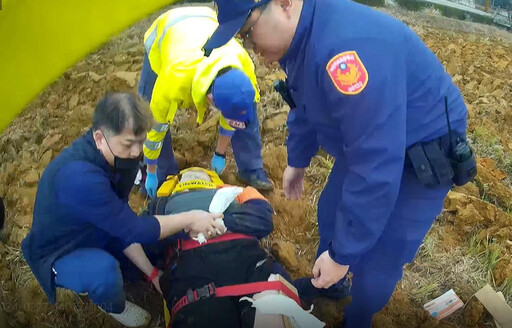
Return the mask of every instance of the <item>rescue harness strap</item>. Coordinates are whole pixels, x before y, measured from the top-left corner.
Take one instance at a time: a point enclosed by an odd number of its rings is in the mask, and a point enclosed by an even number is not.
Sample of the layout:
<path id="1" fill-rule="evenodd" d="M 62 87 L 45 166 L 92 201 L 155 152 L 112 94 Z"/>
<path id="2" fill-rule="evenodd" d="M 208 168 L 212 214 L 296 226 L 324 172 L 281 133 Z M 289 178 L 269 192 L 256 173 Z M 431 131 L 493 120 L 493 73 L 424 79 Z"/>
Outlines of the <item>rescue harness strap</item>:
<path id="1" fill-rule="evenodd" d="M 281 281 L 260 281 L 262 282 L 257 282 L 234 285 L 221 287 L 217 287 L 212 283 L 206 285 L 193 291 L 189 289 L 186 295 L 176 302 L 171 311 L 171 321 L 184 306 L 199 300 L 211 297 L 220 297 L 241 296 L 253 294 L 265 291 L 273 290 L 282 292 L 288 297 L 292 299 L 300 306 L 301 306 L 300 298 Z"/>
<path id="2" fill-rule="evenodd" d="M 210 244 L 228 241 L 242 239 L 255 239 L 255 237 L 239 233 L 226 233 L 216 238 L 208 240 L 205 243 L 201 244 L 197 241 L 192 239 L 186 240 L 178 239 L 178 251 L 184 251 L 192 249 Z"/>
<path id="3" fill-rule="evenodd" d="M 248 283 L 221 287 L 216 287 L 213 282 L 195 290 L 189 289 L 186 295 L 181 298 L 176 302 L 171 311 L 171 319 L 167 328 L 171 328 L 172 320 L 182 308 L 189 304 L 205 298 L 214 297 L 225 297 L 249 295 L 265 291 L 273 290 L 281 292 L 288 297 L 294 300 L 301 307 L 301 302 L 298 296 L 286 285 L 280 281 L 262 281 L 258 282 Z M 209 240 L 205 243 L 201 244 L 194 240 L 178 240 L 178 251 L 184 251 L 189 250 L 209 244 L 240 239 L 255 239 L 255 237 L 238 233 L 227 233 L 219 237 Z"/>

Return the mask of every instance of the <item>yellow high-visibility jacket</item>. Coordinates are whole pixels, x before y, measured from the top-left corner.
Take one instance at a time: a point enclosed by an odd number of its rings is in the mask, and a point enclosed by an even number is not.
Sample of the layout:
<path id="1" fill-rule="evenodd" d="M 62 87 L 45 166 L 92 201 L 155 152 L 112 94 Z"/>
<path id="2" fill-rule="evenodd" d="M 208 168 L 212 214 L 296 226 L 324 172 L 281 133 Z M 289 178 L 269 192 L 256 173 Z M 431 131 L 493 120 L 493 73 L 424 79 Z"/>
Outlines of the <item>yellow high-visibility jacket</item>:
<path id="1" fill-rule="evenodd" d="M 158 75 L 153 91 L 150 106 L 154 117 L 157 123 L 148 134 L 144 147 L 144 154 L 149 163 L 154 162 L 159 156 L 164 137 L 178 109 L 193 107 L 197 110 L 197 123 L 202 124 L 207 104 L 206 96 L 208 90 L 219 71 L 228 66 L 242 70 L 249 78 L 254 86 L 255 92 L 255 102 L 259 102 L 259 92 L 253 63 L 249 55 L 234 38 L 224 46 L 212 51 L 209 57 L 205 57 L 202 48 L 218 25 L 215 11 L 207 7 L 181 7 L 169 11 L 161 15 L 145 33 L 144 42 L 151 68 Z M 233 130 L 221 115 L 220 126 L 226 130 Z"/>

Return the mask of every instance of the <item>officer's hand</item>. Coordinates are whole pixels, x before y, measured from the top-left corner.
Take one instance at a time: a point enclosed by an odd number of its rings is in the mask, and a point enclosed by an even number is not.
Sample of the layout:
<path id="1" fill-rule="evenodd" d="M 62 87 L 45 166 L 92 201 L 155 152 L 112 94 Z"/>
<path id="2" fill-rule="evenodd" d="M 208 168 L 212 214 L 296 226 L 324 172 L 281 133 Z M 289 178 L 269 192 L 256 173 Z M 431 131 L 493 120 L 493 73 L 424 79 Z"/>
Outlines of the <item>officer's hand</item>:
<path id="1" fill-rule="evenodd" d="M 200 210 L 191 210 L 193 211 L 186 212 L 189 222 L 185 231 L 185 232 L 189 233 L 192 238 L 196 238 L 201 232 L 207 239 L 214 237 L 221 232 L 225 232 L 225 227 L 221 223 L 214 221 L 217 219 L 223 218 L 223 214 L 215 214 L 207 212 Z"/>
<path id="2" fill-rule="evenodd" d="M 158 184 L 157 176 L 156 173 L 149 173 L 148 171 L 145 183 L 145 187 L 148 194 L 151 198 L 155 198 Z"/>
<path id="3" fill-rule="evenodd" d="M 211 167 L 219 176 L 224 170 L 226 165 L 226 161 L 225 156 L 217 155 L 219 154 L 214 154 L 214 157 L 213 155 L 211 163 Z"/>
<path id="4" fill-rule="evenodd" d="M 313 285 L 317 288 L 328 288 L 339 281 L 348 273 L 349 267 L 345 265 L 341 265 L 332 260 L 327 250 L 320 255 L 320 256 L 316 261 L 313 269 L 313 273 L 314 277 L 311 281 Z"/>
<path id="5" fill-rule="evenodd" d="M 302 197 L 303 191 L 303 181 L 305 170 L 305 168 L 295 168 L 288 165 L 284 172 L 283 177 L 283 187 L 285 195 L 287 199 L 292 199 L 296 200 Z"/>

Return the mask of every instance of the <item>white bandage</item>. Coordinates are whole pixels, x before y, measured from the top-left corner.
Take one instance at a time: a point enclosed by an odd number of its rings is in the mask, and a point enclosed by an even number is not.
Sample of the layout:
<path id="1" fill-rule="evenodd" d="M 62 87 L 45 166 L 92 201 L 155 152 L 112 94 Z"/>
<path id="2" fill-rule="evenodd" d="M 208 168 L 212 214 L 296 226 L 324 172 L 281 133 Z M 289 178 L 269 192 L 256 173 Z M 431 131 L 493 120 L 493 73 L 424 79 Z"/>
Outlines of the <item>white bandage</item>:
<path id="1" fill-rule="evenodd" d="M 243 188 L 239 187 L 226 187 L 218 190 L 215 194 L 209 206 L 209 212 L 216 214 L 222 214 L 236 198 L 239 194 L 243 192 Z M 202 244 L 207 242 L 207 238 L 201 232 L 197 238 L 192 238 Z M 224 234 L 227 230 L 225 225 L 223 219 L 216 219 L 216 222 L 220 223 L 224 229 L 222 232 L 217 230 L 217 234 L 220 235 Z"/>
<path id="2" fill-rule="evenodd" d="M 217 234 L 220 235 L 224 234 L 227 230 L 227 229 L 224 223 L 223 219 L 216 219 L 215 221 L 223 226 L 223 231 L 218 231 L 218 228 L 217 230 Z M 202 244 L 207 242 L 207 237 L 206 239 L 203 233 L 201 233 L 195 238 L 192 239 L 195 240 Z"/>

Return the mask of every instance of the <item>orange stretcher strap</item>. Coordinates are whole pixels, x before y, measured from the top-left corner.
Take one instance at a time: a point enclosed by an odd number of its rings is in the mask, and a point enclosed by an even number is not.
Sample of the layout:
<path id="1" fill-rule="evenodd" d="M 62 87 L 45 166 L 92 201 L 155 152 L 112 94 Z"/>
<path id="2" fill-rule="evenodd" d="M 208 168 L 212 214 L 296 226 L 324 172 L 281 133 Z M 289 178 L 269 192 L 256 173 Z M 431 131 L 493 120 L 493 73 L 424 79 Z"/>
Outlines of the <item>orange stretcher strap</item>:
<path id="1" fill-rule="evenodd" d="M 244 188 L 243 192 L 237 196 L 237 200 L 239 204 L 243 204 L 245 202 L 249 200 L 258 199 L 264 200 L 268 202 L 268 200 L 257 190 L 253 187 L 248 187 Z"/>
<path id="2" fill-rule="evenodd" d="M 171 321 L 182 308 L 189 304 L 202 299 L 212 297 L 225 297 L 250 295 L 264 291 L 275 290 L 281 292 L 295 301 L 301 307 L 301 303 L 299 297 L 281 281 L 260 281 L 262 282 L 257 282 L 242 284 L 220 287 L 216 288 L 215 285 L 211 283 L 193 291 L 189 289 L 186 295 L 181 298 L 173 307 L 171 313 Z"/>

